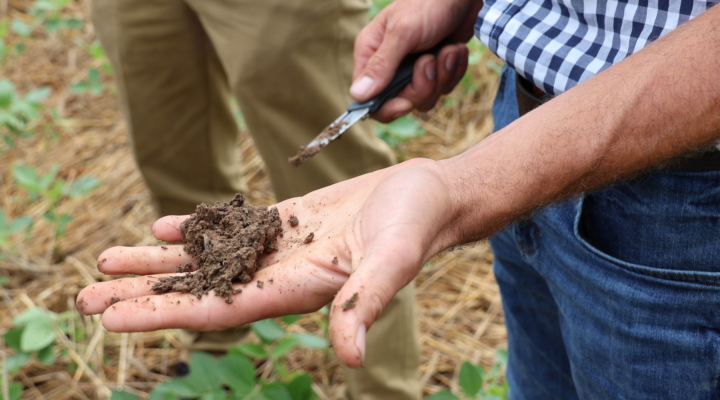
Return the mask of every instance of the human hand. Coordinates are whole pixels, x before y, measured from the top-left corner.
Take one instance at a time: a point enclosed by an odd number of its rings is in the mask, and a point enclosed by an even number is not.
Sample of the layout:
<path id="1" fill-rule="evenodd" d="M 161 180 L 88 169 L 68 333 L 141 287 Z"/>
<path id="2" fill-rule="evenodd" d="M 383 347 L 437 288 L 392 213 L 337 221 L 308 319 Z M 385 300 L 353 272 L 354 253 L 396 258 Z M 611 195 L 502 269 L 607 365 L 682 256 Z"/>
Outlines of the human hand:
<path id="1" fill-rule="evenodd" d="M 357 101 L 365 101 L 376 95 L 388 85 L 401 61 L 406 55 L 430 49 L 442 40 L 454 43 L 443 48 L 437 56 L 425 55 L 419 58 L 415 64 L 412 82 L 394 98 L 388 101 L 372 117 L 379 121 L 389 122 L 409 112 L 414 108 L 424 111 L 431 109 L 442 94 L 449 93 L 457 84 L 467 69 L 468 49 L 464 44 L 472 37 L 474 24 L 482 2 L 477 0 L 450 0 L 439 2 L 423 0 L 396 0 L 375 17 L 359 34 L 355 42 L 353 84 L 349 92 Z"/>
<path id="2" fill-rule="evenodd" d="M 330 335 L 334 350 L 342 363 L 357 368 L 363 361 L 366 332 L 395 294 L 413 279 L 428 259 L 452 243 L 451 217 L 452 201 L 437 163 L 429 160 L 412 160 L 393 167 L 346 181 L 276 205 L 283 221 L 295 214 L 301 223 L 294 229 L 283 223 L 284 235 L 277 240 L 278 251 L 261 257 L 262 267 L 248 285 L 236 284 L 244 290 L 234 296 L 231 305 L 212 293 L 199 299 L 188 293 L 155 294 L 151 289 L 154 280 L 147 275 L 171 273 L 176 266 L 193 261 L 178 245 L 128 248 L 117 247 L 106 250 L 99 258 L 98 268 L 107 275 L 136 274 L 142 276 L 92 284 L 81 291 L 77 299 L 78 309 L 85 314 L 103 313 L 103 324 L 108 330 L 125 332 L 177 328 L 200 330 L 220 330 L 267 318 L 316 311 L 330 302 Z M 179 224 L 188 216 L 171 216 L 159 219 L 153 226 L 154 237 L 166 241 L 180 241 Z M 354 308 L 344 310 L 342 305 L 358 293 Z M 314 233 L 314 240 L 308 244 L 301 243 L 310 232 Z M 262 288 L 256 286 L 257 279 L 266 282 Z"/>

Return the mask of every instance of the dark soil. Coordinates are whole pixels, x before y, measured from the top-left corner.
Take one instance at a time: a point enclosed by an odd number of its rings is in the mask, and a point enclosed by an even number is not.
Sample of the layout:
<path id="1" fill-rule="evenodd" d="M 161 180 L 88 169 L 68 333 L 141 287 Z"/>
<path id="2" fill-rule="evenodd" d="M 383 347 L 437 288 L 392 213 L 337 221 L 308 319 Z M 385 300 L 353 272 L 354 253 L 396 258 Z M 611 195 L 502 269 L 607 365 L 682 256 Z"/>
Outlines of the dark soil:
<path id="1" fill-rule="evenodd" d="M 303 242 L 304 244 L 308 244 L 313 241 L 314 237 L 314 233 L 311 232 L 304 240 Z"/>
<path id="2" fill-rule="evenodd" d="M 288 222 L 292 228 L 298 226 L 299 222 L 298 218 L 294 215 L 291 215 L 288 220 Z"/>
<path id="3" fill-rule="evenodd" d="M 351 297 L 342 304 L 342 308 L 344 312 L 355 307 L 357 302 L 359 298 L 359 296 L 357 292 L 355 292 Z"/>
<path id="4" fill-rule="evenodd" d="M 334 136 L 336 136 L 341 128 L 348 123 L 341 121 L 336 124 L 332 124 L 324 129 L 314 140 L 318 142 L 317 144 L 310 146 L 301 146 L 297 154 L 294 156 L 288 159 L 288 161 L 292 166 L 297 167 L 316 154 L 330 142 Z M 331 139 L 326 143 L 322 143 L 322 139 Z"/>
<path id="5" fill-rule="evenodd" d="M 231 296 L 242 291 L 232 287 L 233 282 L 249 283 L 259 266 L 259 256 L 277 250 L 274 240 L 282 233 L 280 216 L 276 208 L 259 207 L 244 205 L 244 197 L 238 193 L 233 200 L 228 203 L 202 204 L 197 206 L 195 214 L 181 224 L 180 229 L 185 243 L 184 250 L 193 256 L 197 269 L 193 273 L 191 264 L 180 265 L 175 272 L 190 272 L 183 275 L 161 278 L 151 289 L 157 293 L 164 293 L 172 291 L 192 293 L 199 298 L 213 290 L 217 296 L 223 296 L 228 303 L 232 302 Z"/>

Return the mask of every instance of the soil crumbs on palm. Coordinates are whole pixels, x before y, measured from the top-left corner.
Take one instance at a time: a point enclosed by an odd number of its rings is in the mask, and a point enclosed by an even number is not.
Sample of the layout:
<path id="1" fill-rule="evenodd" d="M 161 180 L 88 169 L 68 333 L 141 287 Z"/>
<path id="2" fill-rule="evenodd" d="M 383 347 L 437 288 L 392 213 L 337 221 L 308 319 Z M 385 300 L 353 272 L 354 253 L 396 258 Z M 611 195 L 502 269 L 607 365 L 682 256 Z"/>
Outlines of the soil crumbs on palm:
<path id="1" fill-rule="evenodd" d="M 185 242 L 184 251 L 193 256 L 197 270 L 184 275 L 160 278 L 151 289 L 157 293 L 166 293 L 172 291 L 192 293 L 199 298 L 213 290 L 217 296 L 224 297 L 227 303 L 232 303 L 232 295 L 241 292 L 241 289 L 233 289 L 232 284 L 237 282 L 248 283 L 259 266 L 258 258 L 262 255 L 277 250 L 274 240 L 282 233 L 281 222 L 277 208 L 257 207 L 244 204 L 244 197 L 238 193 L 230 203 L 201 204 L 197 206 L 195 214 L 181 224 L 180 229 Z M 178 267 L 177 272 L 186 272 L 191 270 L 191 266 L 186 264 Z"/>

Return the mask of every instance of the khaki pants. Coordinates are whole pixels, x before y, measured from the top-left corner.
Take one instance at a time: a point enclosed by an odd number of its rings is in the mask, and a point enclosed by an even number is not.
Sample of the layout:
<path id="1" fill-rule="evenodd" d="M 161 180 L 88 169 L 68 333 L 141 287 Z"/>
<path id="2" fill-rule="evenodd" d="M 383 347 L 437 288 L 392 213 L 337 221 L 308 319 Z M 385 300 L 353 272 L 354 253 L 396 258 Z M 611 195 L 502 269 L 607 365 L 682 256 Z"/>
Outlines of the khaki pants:
<path id="1" fill-rule="evenodd" d="M 122 110 L 131 133 L 136 161 L 151 191 L 155 205 L 161 215 L 191 213 L 200 202 L 227 201 L 242 190 L 237 148 L 237 127 L 229 101 L 232 94 L 236 97 L 257 147 L 266 164 L 278 200 L 299 196 L 336 182 L 391 165 L 394 161 L 391 151 L 373 135 L 371 123 L 360 123 L 299 168 L 291 168 L 286 160 L 343 112 L 351 100 L 348 94 L 354 38 L 367 20 L 367 0 L 93 0 L 93 19 L 98 36 L 114 68 Z M 352 399 L 416 399 L 420 396 L 416 323 L 414 313 L 414 290 L 411 285 L 400 292 L 369 332 L 365 368 L 345 372 Z M 220 333 L 194 334 L 196 349 L 236 341 L 239 330 Z"/>

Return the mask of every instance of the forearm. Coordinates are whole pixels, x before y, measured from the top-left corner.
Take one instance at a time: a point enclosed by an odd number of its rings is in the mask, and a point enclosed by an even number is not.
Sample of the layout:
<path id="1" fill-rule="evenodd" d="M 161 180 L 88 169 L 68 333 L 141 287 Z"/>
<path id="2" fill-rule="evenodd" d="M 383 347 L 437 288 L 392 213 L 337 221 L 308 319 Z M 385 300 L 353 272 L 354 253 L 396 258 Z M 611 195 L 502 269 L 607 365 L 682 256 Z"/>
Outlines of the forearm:
<path id="1" fill-rule="evenodd" d="M 532 210 L 577 192 L 591 189 L 652 166 L 664 160 L 712 142 L 720 136 L 720 7 L 715 7 L 634 55 L 563 94 L 520 119 L 459 156 L 439 162 L 455 204 L 453 217 L 457 227 L 445 237 L 451 244 L 484 238 L 512 220 Z"/>

